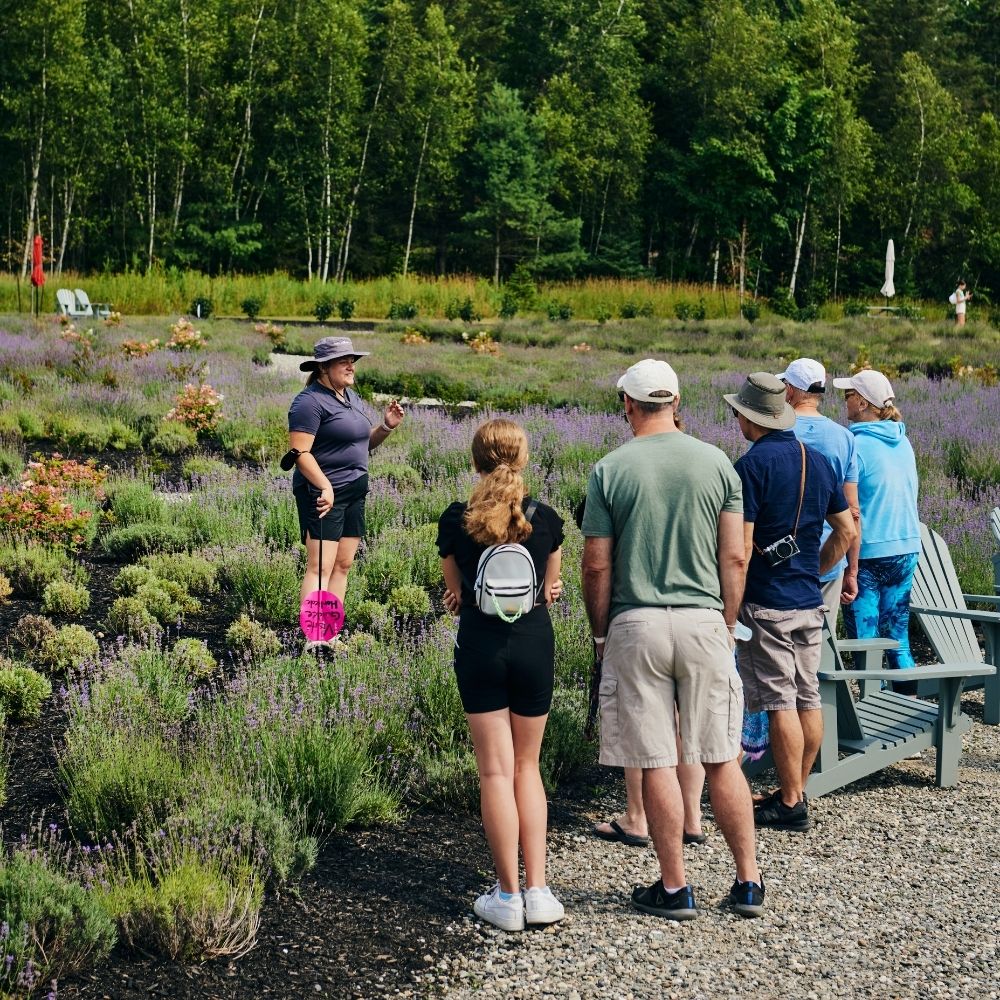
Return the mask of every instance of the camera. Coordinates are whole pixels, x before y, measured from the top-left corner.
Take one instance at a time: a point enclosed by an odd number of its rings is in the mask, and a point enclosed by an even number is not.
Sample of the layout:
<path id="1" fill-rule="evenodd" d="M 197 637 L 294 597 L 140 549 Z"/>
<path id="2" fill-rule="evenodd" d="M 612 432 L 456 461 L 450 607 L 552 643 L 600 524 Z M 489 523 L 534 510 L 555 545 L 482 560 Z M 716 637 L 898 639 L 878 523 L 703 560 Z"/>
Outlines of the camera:
<path id="1" fill-rule="evenodd" d="M 760 550 L 772 568 L 789 560 L 800 551 L 795 539 L 792 535 L 786 535 Z"/>

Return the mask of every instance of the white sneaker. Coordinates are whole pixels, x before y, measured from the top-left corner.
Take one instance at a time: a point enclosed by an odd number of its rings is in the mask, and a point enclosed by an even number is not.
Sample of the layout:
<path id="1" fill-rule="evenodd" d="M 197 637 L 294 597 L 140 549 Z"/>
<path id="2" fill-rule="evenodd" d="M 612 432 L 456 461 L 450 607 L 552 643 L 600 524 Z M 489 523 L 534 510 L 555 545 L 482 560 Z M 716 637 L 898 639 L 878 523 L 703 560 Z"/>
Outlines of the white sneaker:
<path id="1" fill-rule="evenodd" d="M 521 893 L 514 894 L 510 900 L 503 900 L 500 895 L 500 885 L 498 881 L 489 892 L 478 897 L 474 904 L 474 911 L 477 916 L 506 931 L 522 931 L 525 926 L 525 906 L 524 899 Z"/>
<path id="2" fill-rule="evenodd" d="M 552 893 L 549 886 L 528 888 L 524 893 L 525 916 L 526 924 L 531 925 L 538 925 L 554 923 L 562 919 L 565 915 L 564 907 Z"/>

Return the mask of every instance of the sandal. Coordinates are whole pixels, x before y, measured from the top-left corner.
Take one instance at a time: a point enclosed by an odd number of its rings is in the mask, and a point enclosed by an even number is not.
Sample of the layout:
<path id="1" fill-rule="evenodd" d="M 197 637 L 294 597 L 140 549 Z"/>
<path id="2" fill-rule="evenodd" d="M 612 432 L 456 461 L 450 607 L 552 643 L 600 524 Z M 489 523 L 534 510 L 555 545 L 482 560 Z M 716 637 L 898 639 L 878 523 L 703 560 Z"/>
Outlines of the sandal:
<path id="1" fill-rule="evenodd" d="M 607 823 L 611 828 L 611 832 L 601 830 L 595 825 L 592 830 L 596 836 L 604 840 L 621 843 L 628 846 L 643 847 L 649 845 L 649 837 L 632 833 L 623 829 L 617 820 L 612 819 Z"/>

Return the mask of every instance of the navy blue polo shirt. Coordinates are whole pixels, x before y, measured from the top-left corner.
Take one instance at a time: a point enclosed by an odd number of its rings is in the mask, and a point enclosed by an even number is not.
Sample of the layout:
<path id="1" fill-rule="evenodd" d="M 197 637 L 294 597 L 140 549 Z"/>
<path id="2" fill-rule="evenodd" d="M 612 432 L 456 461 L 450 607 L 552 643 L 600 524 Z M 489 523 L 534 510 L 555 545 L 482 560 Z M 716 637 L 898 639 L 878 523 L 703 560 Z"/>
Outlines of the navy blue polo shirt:
<path id="1" fill-rule="evenodd" d="M 819 583 L 819 555 L 821 534 L 826 517 L 849 509 L 830 460 L 813 448 L 806 446 L 806 479 L 796 539 L 801 553 L 772 568 L 758 550 L 793 532 L 800 490 L 802 455 L 798 440 L 792 430 L 771 432 L 758 440 L 734 465 L 743 485 L 744 521 L 754 524 L 754 548 L 747 575 L 744 601 L 777 610 L 810 609 L 820 607 L 823 601 Z"/>
<path id="2" fill-rule="evenodd" d="M 310 451 L 336 491 L 368 473 L 369 445 L 372 424 L 364 412 L 361 397 L 349 387 L 345 390 L 346 402 L 340 400 L 334 392 L 317 382 L 302 390 L 294 399 L 288 412 L 288 429 L 314 435 L 314 441 Z M 292 482 L 293 489 L 300 488 L 307 482 L 296 467 Z"/>

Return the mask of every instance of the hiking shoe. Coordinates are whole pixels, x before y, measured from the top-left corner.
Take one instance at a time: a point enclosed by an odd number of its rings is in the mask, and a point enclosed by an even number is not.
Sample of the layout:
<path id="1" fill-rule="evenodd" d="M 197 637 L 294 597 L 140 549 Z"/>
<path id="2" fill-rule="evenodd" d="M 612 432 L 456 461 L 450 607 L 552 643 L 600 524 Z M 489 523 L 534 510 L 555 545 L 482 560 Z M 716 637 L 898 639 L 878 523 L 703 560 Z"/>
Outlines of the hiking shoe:
<path id="1" fill-rule="evenodd" d="M 636 909 L 656 916 L 679 921 L 693 919 L 698 916 L 692 886 L 687 886 L 672 893 L 666 892 L 661 878 L 648 887 L 637 886 L 633 891 L 631 899 Z"/>
<path id="2" fill-rule="evenodd" d="M 525 923 L 529 925 L 541 925 L 554 923 L 562 919 L 565 915 L 564 907 L 552 893 L 548 886 L 542 887 L 531 887 L 525 890 L 524 897 Z"/>
<path id="3" fill-rule="evenodd" d="M 750 918 L 762 915 L 765 892 L 763 881 L 759 884 L 751 881 L 741 882 L 737 879 L 734 883 L 725 902 L 740 916 Z"/>
<path id="4" fill-rule="evenodd" d="M 789 808 L 779 797 L 759 806 L 754 811 L 754 822 L 756 827 L 767 827 L 798 832 L 807 831 L 811 826 L 807 804 L 804 800 Z"/>
<path id="5" fill-rule="evenodd" d="M 476 898 L 473 909 L 476 915 L 482 919 L 506 931 L 522 931 L 525 926 L 525 899 L 519 891 L 508 900 L 504 900 L 500 894 L 500 885 L 498 881 L 490 891 Z"/>

